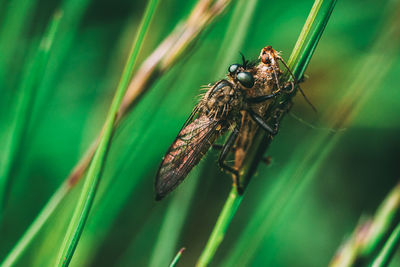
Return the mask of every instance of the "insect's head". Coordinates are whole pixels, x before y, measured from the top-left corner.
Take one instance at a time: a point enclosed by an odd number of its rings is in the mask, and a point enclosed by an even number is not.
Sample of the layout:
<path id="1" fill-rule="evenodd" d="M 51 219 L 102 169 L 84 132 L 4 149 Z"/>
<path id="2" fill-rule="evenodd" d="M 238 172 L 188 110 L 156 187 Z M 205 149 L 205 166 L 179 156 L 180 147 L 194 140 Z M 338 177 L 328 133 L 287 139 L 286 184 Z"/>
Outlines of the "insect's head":
<path id="1" fill-rule="evenodd" d="M 228 71 L 230 76 L 238 81 L 239 81 L 240 84 L 246 88 L 250 88 L 253 87 L 255 81 L 253 75 L 244 68 L 243 65 L 237 64 L 233 64 L 229 66 Z"/>
<path id="2" fill-rule="evenodd" d="M 276 59 L 279 58 L 279 53 L 270 46 L 265 46 L 261 51 L 259 58 L 263 63 L 268 65 L 273 64 L 277 64 Z"/>
<path id="3" fill-rule="evenodd" d="M 254 84 L 254 78 L 252 74 L 250 72 L 246 71 L 248 66 L 248 62 L 245 58 L 243 54 L 241 54 L 242 58 L 242 64 L 233 64 L 229 66 L 228 70 L 229 74 L 232 78 L 237 80 L 240 84 L 246 88 L 252 88 Z"/>

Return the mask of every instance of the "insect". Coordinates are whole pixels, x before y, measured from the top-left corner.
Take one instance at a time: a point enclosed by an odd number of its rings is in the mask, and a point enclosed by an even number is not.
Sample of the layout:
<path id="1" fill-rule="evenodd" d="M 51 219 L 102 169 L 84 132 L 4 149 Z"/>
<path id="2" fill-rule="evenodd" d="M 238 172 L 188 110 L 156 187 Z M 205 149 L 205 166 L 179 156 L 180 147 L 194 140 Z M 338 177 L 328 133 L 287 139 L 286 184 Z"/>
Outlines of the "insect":
<path id="1" fill-rule="evenodd" d="M 270 45 L 262 49 L 260 56 L 261 61 L 258 65 L 249 63 L 242 55 L 242 64 L 233 64 L 229 66 L 226 79 L 219 80 L 208 89 L 183 126 L 175 140 L 169 148 L 159 168 L 155 181 L 156 200 L 160 200 L 175 188 L 183 181 L 194 166 L 198 164 L 201 159 L 210 148 L 218 137 L 231 130 L 231 133 L 224 145 L 220 146 L 221 151 L 218 161 L 221 168 L 227 172 L 232 173 L 239 193 L 242 191 L 238 182 L 240 165 L 243 161 L 254 131 L 259 127 L 274 136 L 277 132 L 278 124 L 270 126 L 263 118 L 268 102 L 287 89 L 288 85 L 283 86 L 280 80 L 281 72 L 278 61 L 283 61 L 279 55 Z M 231 151 L 236 143 L 235 166 L 230 166 L 225 160 Z M 295 88 L 292 82 L 290 87 Z"/>

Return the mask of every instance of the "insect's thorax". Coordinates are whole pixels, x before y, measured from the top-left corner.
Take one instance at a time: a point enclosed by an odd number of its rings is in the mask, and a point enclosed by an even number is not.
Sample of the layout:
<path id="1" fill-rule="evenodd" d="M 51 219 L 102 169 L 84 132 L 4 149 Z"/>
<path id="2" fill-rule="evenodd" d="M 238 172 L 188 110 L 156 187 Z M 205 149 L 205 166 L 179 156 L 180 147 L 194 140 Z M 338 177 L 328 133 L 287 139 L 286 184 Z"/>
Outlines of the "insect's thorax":
<path id="1" fill-rule="evenodd" d="M 235 119 L 240 113 L 240 111 L 243 107 L 243 96 L 239 88 L 233 83 L 229 81 L 225 80 L 221 80 L 209 89 L 202 99 L 201 104 L 202 112 L 206 114 L 211 118 L 219 120 L 228 120 Z"/>

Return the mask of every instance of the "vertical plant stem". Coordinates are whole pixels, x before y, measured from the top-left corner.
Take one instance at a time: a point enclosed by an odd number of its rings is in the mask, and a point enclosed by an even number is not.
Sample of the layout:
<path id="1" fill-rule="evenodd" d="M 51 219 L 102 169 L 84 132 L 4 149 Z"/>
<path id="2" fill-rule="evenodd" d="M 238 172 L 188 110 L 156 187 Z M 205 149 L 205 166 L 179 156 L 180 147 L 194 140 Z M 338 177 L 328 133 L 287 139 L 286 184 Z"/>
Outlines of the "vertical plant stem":
<path id="1" fill-rule="evenodd" d="M 68 266 L 71 260 L 81 235 L 92 205 L 107 155 L 108 149 L 110 145 L 114 129 L 115 121 L 126 90 L 128 87 L 133 70 L 135 66 L 136 60 L 155 10 L 159 0 L 149 0 L 147 7 L 139 28 L 137 36 L 132 46 L 131 52 L 124 69 L 121 79 L 119 83 L 106 120 L 103 134 L 100 139 L 97 149 L 89 166 L 88 173 L 82 191 L 81 195 L 69 226 L 62 246 L 60 250 L 59 259 L 59 265 Z"/>
<path id="2" fill-rule="evenodd" d="M 210 263 L 214 256 L 219 246 L 223 240 L 226 232 L 242 200 L 243 196 L 238 195 L 236 188 L 232 188 L 232 189 L 226 201 L 218 219 L 216 225 L 215 225 L 208 241 L 196 265 L 198 267 L 202 267 L 206 266 Z"/>
<path id="3" fill-rule="evenodd" d="M 318 1 L 314 1 L 314 3 L 304 25 L 302 30 L 291 54 L 288 61 L 288 65 L 292 70 L 294 63 L 298 61 L 296 60 L 298 59 L 303 48 L 312 28 L 313 23 L 315 20 L 318 13 L 323 2 L 324 1 L 320 1 L 316 0 Z"/>
<path id="4" fill-rule="evenodd" d="M 180 249 L 174 258 L 169 266 L 170 267 L 175 267 L 182 255 L 185 250 L 185 248 L 184 247 Z"/>

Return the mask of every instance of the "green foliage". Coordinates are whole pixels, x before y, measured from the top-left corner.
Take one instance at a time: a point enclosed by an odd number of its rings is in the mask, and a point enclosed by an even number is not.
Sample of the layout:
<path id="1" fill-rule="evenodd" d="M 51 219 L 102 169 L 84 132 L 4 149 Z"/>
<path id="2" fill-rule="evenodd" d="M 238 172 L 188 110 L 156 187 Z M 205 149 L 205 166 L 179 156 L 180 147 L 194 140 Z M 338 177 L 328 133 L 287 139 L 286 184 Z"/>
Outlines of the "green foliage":
<path id="1" fill-rule="evenodd" d="M 339 1 L 306 72 L 307 77 L 301 87 L 319 111 L 315 114 L 300 96 L 295 98 L 292 113 L 314 126 L 309 126 L 289 116 L 285 118 L 278 134 L 266 152 L 273 159 L 270 166 L 259 165 L 211 266 L 326 266 L 346 235 L 350 234 L 362 214 L 372 213 L 398 180 L 399 122 L 398 118 L 400 93 L 398 89 L 399 57 L 399 41 L 396 32 L 398 5 L 394 0 L 388 9 L 379 1 Z M 0 19 L 3 26 L 0 31 L 0 46 L 5 57 L 0 57 L 1 96 L 0 101 L 0 161 L 13 160 L 16 167 L 11 170 L 6 202 L 0 228 L 0 259 L 10 259 L 17 266 L 53 266 L 84 185 L 80 183 L 70 191 L 61 185 L 75 164 L 97 136 L 104 121 L 129 51 L 130 43 L 144 13 L 146 1 L 24 1 L 0 2 Z M 239 51 L 251 59 L 256 59 L 262 46 L 273 45 L 287 61 L 313 2 L 288 1 L 236 1 L 190 48 L 190 52 L 158 79 L 116 129 L 89 217 L 71 262 L 71 266 L 168 266 L 179 248 L 187 247 L 176 266 L 193 266 L 204 248 L 231 187 L 231 177 L 221 172 L 216 163 L 218 152 L 210 151 L 182 185 L 161 203 L 154 202 L 153 182 L 160 160 L 197 101 L 201 86 L 222 78 L 229 64 L 240 61 Z M 36 91 L 29 124 L 24 133 L 18 155 L 12 160 L 2 147 L 7 147 L 24 73 L 19 70 L 30 68 L 32 62 L 26 54 L 34 55 L 52 14 L 60 6 L 64 15 L 55 35 L 47 66 Z M 196 1 L 161 1 L 138 59 L 140 63 L 168 35 L 178 22 L 189 14 Z M 31 231 L 24 233 L 30 240 L 26 245 L 17 242 L 29 226 Z M 350 119 L 342 120 L 349 106 L 354 107 Z M 395 253 L 390 266 L 398 266 L 400 259 Z M 367 73 L 370 80 L 358 76 Z M 378 46 L 374 45 L 381 39 L 385 41 Z M 38 214 L 47 202 L 47 209 Z"/>

